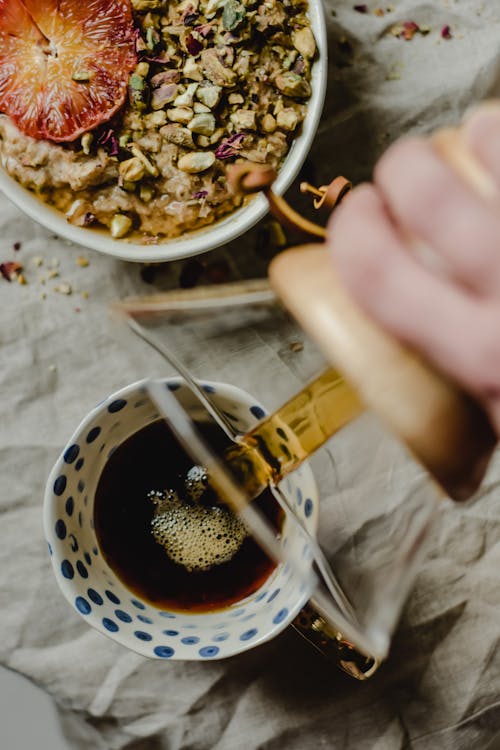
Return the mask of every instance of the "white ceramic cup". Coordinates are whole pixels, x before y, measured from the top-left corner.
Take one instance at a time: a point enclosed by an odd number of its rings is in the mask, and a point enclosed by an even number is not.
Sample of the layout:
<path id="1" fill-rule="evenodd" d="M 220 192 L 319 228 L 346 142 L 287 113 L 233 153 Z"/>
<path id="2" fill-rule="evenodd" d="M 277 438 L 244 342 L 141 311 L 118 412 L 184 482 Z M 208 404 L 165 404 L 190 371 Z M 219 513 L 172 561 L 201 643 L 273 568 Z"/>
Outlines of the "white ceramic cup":
<path id="1" fill-rule="evenodd" d="M 159 417 L 155 407 L 146 394 L 143 383 L 138 382 L 111 395 L 84 418 L 57 460 L 47 482 L 44 505 L 44 527 L 56 579 L 66 599 L 89 624 L 129 649 L 151 658 L 198 660 L 227 657 L 252 648 L 272 638 L 290 624 L 308 599 L 310 592 L 299 586 L 288 565 L 278 565 L 257 592 L 227 608 L 209 613 L 182 613 L 158 609 L 127 588 L 104 559 L 94 530 L 93 511 L 95 493 L 102 470 L 111 452 L 133 434 Z M 262 406 L 241 389 L 225 384 L 203 383 L 216 405 L 231 416 L 237 429 L 247 431 L 265 414 Z M 316 487 L 310 468 L 304 466 L 283 482 L 281 487 L 289 502 L 303 519 L 308 532 L 315 533 L 318 515 L 318 501 Z M 174 392 L 186 410 L 194 415 L 197 402 L 183 382 L 177 378 L 159 381 Z M 298 534 L 296 524 L 287 524 L 286 518 L 281 535 L 290 550 L 304 543 Z"/>

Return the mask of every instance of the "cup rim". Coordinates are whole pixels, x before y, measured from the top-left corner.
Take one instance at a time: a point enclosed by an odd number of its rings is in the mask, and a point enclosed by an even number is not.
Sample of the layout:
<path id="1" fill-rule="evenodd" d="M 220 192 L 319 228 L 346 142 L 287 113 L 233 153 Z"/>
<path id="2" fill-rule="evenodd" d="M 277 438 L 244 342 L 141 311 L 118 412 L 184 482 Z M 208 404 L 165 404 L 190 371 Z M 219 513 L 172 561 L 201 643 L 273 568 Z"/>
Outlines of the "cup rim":
<path id="1" fill-rule="evenodd" d="M 263 195 L 255 195 L 248 203 L 212 225 L 188 232 L 183 236 L 154 245 L 144 245 L 124 239 L 113 239 L 104 231 L 74 226 L 67 221 L 64 215 L 44 202 L 10 176 L 0 164 L 0 189 L 6 197 L 28 216 L 49 230 L 74 243 L 118 259 L 134 262 L 160 263 L 195 256 L 216 248 L 242 235 L 267 214 L 269 209 L 267 201 Z M 310 150 L 320 121 L 326 93 L 328 69 L 326 24 L 321 0 L 309 0 L 308 13 L 319 53 L 312 69 L 312 94 L 307 103 L 307 111 L 300 134 L 295 138 L 279 172 L 272 189 L 280 196 L 288 189 L 297 175 Z"/>
<path id="2" fill-rule="evenodd" d="M 57 565 L 60 561 L 55 546 L 63 544 L 53 535 L 54 525 L 59 515 L 56 509 L 56 502 L 59 498 L 54 491 L 54 483 L 65 465 L 64 456 L 68 447 L 78 442 L 96 416 L 102 413 L 112 401 L 129 396 L 143 387 L 146 380 L 141 379 L 111 393 L 91 409 L 83 418 L 63 447 L 50 472 L 46 484 L 43 505 L 43 530 L 49 546 L 51 564 L 59 589 L 69 604 L 74 608 L 75 596 L 78 590 L 72 582 L 61 579 Z M 303 607 L 310 595 L 305 594 L 292 606 L 288 606 L 288 616 L 281 622 L 275 624 L 265 632 L 260 633 L 248 644 L 238 641 L 222 653 L 217 654 L 213 659 L 223 659 L 251 649 L 272 639 L 288 626 Z M 259 402 L 244 390 L 231 384 L 203 379 L 203 385 L 215 388 L 220 395 L 232 398 L 246 405 L 257 405 L 265 410 Z M 308 485 L 307 495 L 313 499 L 313 514 L 307 521 L 310 530 L 316 531 L 318 519 L 318 490 L 310 467 L 305 463 L 299 470 L 301 477 Z M 97 622 L 91 619 L 86 619 L 87 624 L 126 648 L 149 658 L 159 658 L 144 649 L 144 644 L 131 638 L 126 641 L 107 631 Z M 234 603 L 231 607 L 202 614 L 207 623 L 220 617 L 231 616 L 260 593 L 256 592 L 245 599 Z M 173 660 L 203 660 L 194 652 L 189 650 L 173 658 Z M 161 383 L 183 383 L 182 378 L 176 376 L 156 379 Z M 272 587 L 273 580 L 279 572 L 279 566 L 271 574 L 261 589 Z M 199 616 L 201 613 L 182 612 L 174 617 L 186 620 Z M 128 592 L 131 598 L 140 599 L 114 572 L 115 577 Z M 150 604 L 151 609 L 157 609 Z"/>

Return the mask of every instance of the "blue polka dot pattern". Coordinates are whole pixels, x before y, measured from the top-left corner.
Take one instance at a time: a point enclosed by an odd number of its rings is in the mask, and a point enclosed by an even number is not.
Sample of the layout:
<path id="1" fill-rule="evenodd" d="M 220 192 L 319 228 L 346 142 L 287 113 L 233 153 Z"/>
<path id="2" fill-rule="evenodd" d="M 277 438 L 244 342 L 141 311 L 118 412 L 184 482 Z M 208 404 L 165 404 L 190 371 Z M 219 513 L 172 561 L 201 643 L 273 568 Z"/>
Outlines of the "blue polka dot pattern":
<path id="1" fill-rule="evenodd" d="M 216 635 L 211 639 L 215 642 L 222 642 L 228 639 L 229 637 L 229 633 L 221 633 Z"/>
<path id="2" fill-rule="evenodd" d="M 58 519 L 56 522 L 55 527 L 55 531 L 56 535 L 60 540 L 64 540 L 67 532 L 65 523 L 62 519 Z"/>
<path id="3" fill-rule="evenodd" d="M 112 632 L 116 632 L 119 630 L 119 626 L 112 620 L 106 617 L 102 619 L 102 623 L 105 628 L 109 631 Z"/>
<path id="4" fill-rule="evenodd" d="M 92 588 L 88 588 L 87 593 L 88 597 L 97 605 L 103 605 L 104 601 L 102 597 L 96 590 Z"/>
<path id="5" fill-rule="evenodd" d="M 53 490 L 55 495 L 60 496 L 64 493 L 65 489 L 66 489 L 67 479 L 65 475 L 61 475 L 56 478 L 54 483 Z"/>
<path id="6" fill-rule="evenodd" d="M 291 618 L 291 613 L 300 595 L 290 582 L 284 566 L 280 566 L 261 590 L 225 613 L 212 613 L 207 617 L 158 610 L 129 591 L 108 569 L 93 533 L 93 515 L 90 511 L 95 483 L 92 473 L 95 459 L 101 466 L 110 450 L 121 443 L 131 432 L 154 419 L 154 409 L 140 386 L 133 386 L 106 400 L 92 413 L 91 420 L 61 453 L 49 487 L 51 507 L 45 518 L 45 532 L 49 550 L 53 550 L 52 563 L 64 593 L 75 611 L 85 617 L 86 622 L 109 634 L 118 642 L 146 656 L 167 660 L 172 658 L 214 660 L 251 648 L 284 628 Z M 204 383 L 225 416 L 244 431 L 266 415 L 265 410 L 246 397 L 239 401 L 236 391 Z M 301 476 L 296 472 L 281 485 L 291 503 L 301 509 L 302 517 L 308 529 L 314 530 L 317 513 L 315 490 L 307 466 Z M 190 391 L 177 379 L 164 385 L 180 392 L 182 397 Z M 296 543 L 293 530 L 287 531 L 286 537 L 289 543 Z M 279 438 L 286 442 L 287 432 L 279 429 Z"/>
<path id="7" fill-rule="evenodd" d="M 134 636 L 140 640 L 145 641 L 151 641 L 152 639 L 152 635 L 144 631 L 134 631 Z"/>
<path id="8" fill-rule="evenodd" d="M 276 624 L 283 622 L 284 621 L 288 614 L 288 610 L 287 608 L 283 608 L 277 613 L 273 619 L 273 623 Z"/>
<path id="9" fill-rule="evenodd" d="M 78 444 L 73 444 L 67 448 L 63 455 L 63 458 L 66 463 L 69 464 L 73 463 L 78 456 L 80 451 Z"/>
<path id="10" fill-rule="evenodd" d="M 110 413 L 114 413 L 118 412 L 124 408 L 128 402 L 124 399 L 116 399 L 108 405 L 108 412 Z"/>
<path id="11" fill-rule="evenodd" d="M 132 622 L 132 618 L 129 614 L 122 610 L 116 608 L 115 612 L 115 616 L 120 620 L 123 622 L 129 623 Z"/>
<path id="12" fill-rule="evenodd" d="M 78 596 L 75 601 L 75 605 L 79 612 L 80 612 L 84 615 L 88 615 L 91 611 L 91 605 L 87 601 L 87 600 L 80 596 Z"/>
<path id="13" fill-rule="evenodd" d="M 52 556 L 53 552 L 53 550 L 51 545 L 48 541 L 47 543 L 48 547 L 49 555 Z"/>
<path id="14" fill-rule="evenodd" d="M 206 384 L 202 384 L 202 389 L 207 393 L 215 393 L 216 391 L 215 387 L 209 384 L 204 383 Z"/>
<path id="15" fill-rule="evenodd" d="M 120 600 L 113 592 L 109 590 L 105 590 L 105 594 L 108 599 L 113 603 L 118 605 L 119 603 L 120 605 Z"/>
<path id="16" fill-rule="evenodd" d="M 83 563 L 82 561 L 78 560 L 76 563 L 76 567 L 78 571 L 78 572 L 82 578 L 88 578 L 88 573 L 87 569 Z"/>
<path id="17" fill-rule="evenodd" d="M 259 631 L 255 628 L 253 628 L 249 630 L 240 635 L 240 639 L 241 641 L 245 641 L 249 640 L 254 637 L 257 633 Z"/>
<path id="18" fill-rule="evenodd" d="M 74 570 L 72 564 L 67 560 L 63 560 L 61 564 L 61 572 L 64 578 L 68 579 L 72 579 L 74 576 Z"/>
<path id="19" fill-rule="evenodd" d="M 250 411 L 254 417 L 255 416 L 258 419 L 262 419 L 265 415 L 265 411 L 259 406 L 258 405 L 254 405 L 250 407 Z"/>
<path id="20" fill-rule="evenodd" d="M 86 441 L 89 445 L 90 444 L 95 441 L 101 432 L 101 428 L 98 426 L 91 428 L 86 437 Z"/>

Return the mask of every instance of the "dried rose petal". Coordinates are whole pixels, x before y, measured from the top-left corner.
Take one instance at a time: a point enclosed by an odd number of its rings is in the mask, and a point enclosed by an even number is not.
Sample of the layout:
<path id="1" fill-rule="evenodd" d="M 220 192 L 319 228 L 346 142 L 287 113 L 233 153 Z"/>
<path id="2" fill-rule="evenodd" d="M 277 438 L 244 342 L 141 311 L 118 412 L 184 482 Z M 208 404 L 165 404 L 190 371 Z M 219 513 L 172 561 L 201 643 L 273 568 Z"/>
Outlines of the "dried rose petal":
<path id="1" fill-rule="evenodd" d="M 357 4 L 359 5 L 354 5 L 353 8 L 356 12 L 362 13 L 366 13 L 368 12 L 368 8 L 366 4 Z"/>
<path id="2" fill-rule="evenodd" d="M 186 48 L 190 55 L 197 56 L 201 52 L 203 48 L 203 44 L 199 40 L 195 38 L 193 34 L 189 34 L 185 41 Z"/>
<path id="3" fill-rule="evenodd" d="M 215 152 L 216 159 L 224 160 L 236 156 L 241 147 L 246 134 L 244 133 L 236 133 L 220 143 Z"/>
<path id="4" fill-rule="evenodd" d="M 418 31 L 420 31 L 419 25 L 416 22 L 410 21 L 403 23 L 403 31 L 401 36 L 406 40 L 411 40 Z"/>
<path id="5" fill-rule="evenodd" d="M 111 156 L 116 156 L 119 151 L 119 144 L 113 129 L 110 128 L 102 133 L 97 140 L 97 145 L 102 146 L 107 153 Z"/>
<path id="6" fill-rule="evenodd" d="M 204 38 L 208 37 L 212 31 L 212 23 L 205 23 L 203 24 L 195 27 L 194 30 Z"/>
<path id="7" fill-rule="evenodd" d="M 208 191 L 206 190 L 201 190 L 196 192 L 192 195 L 193 200 L 194 199 L 203 199 L 207 197 L 208 195 Z"/>
<path id="8" fill-rule="evenodd" d="M 9 262 L 0 263 L 0 272 L 3 277 L 6 281 L 11 282 L 13 278 L 15 278 L 16 274 L 21 271 L 23 267 L 20 263 L 12 261 L 7 261 Z"/>
<path id="9" fill-rule="evenodd" d="M 448 40 L 452 38 L 453 36 L 451 31 L 451 27 L 449 25 L 445 25 L 441 30 L 441 37 Z"/>

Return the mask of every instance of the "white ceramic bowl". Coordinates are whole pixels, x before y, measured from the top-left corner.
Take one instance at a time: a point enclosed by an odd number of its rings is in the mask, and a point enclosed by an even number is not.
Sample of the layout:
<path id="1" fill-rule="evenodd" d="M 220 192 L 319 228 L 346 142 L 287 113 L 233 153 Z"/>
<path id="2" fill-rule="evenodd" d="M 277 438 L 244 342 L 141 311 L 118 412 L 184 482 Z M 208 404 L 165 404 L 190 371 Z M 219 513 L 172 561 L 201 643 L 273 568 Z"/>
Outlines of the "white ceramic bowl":
<path id="1" fill-rule="evenodd" d="M 0 167 L 0 190 L 16 205 L 30 217 L 55 233 L 75 243 L 124 260 L 139 262 L 163 262 L 193 256 L 215 248 L 241 235 L 259 221 L 268 212 L 268 204 L 263 195 L 257 195 L 247 204 L 213 225 L 156 245 L 145 245 L 121 239 L 114 239 L 106 233 L 87 228 L 76 227 L 68 222 L 62 213 L 57 212 L 19 184 Z M 321 115 L 325 96 L 327 77 L 327 45 L 325 19 L 321 0 L 309 0 L 309 16 L 319 53 L 312 70 L 312 95 L 308 102 L 307 113 L 300 134 L 294 141 L 273 188 L 277 194 L 283 194 L 291 184 L 298 173 L 311 147 Z"/>

